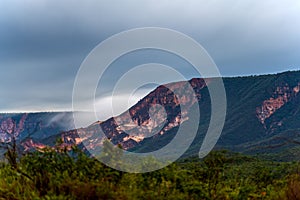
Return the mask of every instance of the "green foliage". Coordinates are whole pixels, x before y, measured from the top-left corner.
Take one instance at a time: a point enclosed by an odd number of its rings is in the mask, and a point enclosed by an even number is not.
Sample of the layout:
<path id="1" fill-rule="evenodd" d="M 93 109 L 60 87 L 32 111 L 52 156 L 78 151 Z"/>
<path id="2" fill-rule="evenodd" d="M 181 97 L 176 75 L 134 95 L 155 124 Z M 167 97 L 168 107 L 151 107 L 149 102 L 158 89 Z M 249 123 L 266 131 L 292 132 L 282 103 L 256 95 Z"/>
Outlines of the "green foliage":
<path id="1" fill-rule="evenodd" d="M 69 150 L 58 146 L 54 149 L 44 149 L 43 152 L 35 152 L 22 157 L 18 163 L 17 168 L 8 163 L 1 163 L 0 168 L 0 199 L 121 199 L 216 199 L 299 199 L 300 191 L 300 176 L 297 162 L 289 163 L 281 163 L 264 161 L 237 154 L 233 154 L 223 151 L 213 152 L 202 160 L 192 158 L 172 164 L 160 170 L 152 172 L 140 174 L 133 174 L 121 172 L 108 167 L 99 162 L 95 159 L 87 157 L 86 155 L 76 148 Z"/>

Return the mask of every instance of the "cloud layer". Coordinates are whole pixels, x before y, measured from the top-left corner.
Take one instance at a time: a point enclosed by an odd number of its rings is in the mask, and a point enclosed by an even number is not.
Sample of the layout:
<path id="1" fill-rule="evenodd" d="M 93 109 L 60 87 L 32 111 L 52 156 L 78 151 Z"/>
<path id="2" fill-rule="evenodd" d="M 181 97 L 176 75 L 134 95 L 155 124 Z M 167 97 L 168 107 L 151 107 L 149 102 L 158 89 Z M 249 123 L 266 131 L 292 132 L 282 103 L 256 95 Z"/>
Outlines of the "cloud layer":
<path id="1" fill-rule="evenodd" d="M 211 1 L 205 0 L 171 1 L 165 0 L 153 2 L 149 0 L 141 1 L 137 0 L 127 1 L 57 1 L 32 1 L 5 0 L 0 2 L 0 89 L 1 93 L 0 106 L 0 111 L 51 110 L 60 110 L 71 109 L 72 89 L 74 80 L 81 63 L 88 54 L 97 44 L 113 34 L 132 28 L 151 26 L 165 27 L 180 31 L 190 36 L 203 45 L 214 60 L 224 76 L 270 73 L 292 69 L 299 69 L 300 63 L 299 57 L 300 53 L 300 4 L 298 0 L 276 1 L 255 1 L 251 0 L 239 1 L 230 0 L 226 1 L 216 0 Z M 121 64 L 129 66 L 148 56 L 133 56 Z M 121 65 L 119 62 L 108 76 L 118 76 Z M 167 57 L 157 60 L 174 64 L 175 59 Z M 153 55 L 143 60 L 148 62 L 157 57 Z M 193 76 L 192 72 L 187 70 L 188 77 Z"/>

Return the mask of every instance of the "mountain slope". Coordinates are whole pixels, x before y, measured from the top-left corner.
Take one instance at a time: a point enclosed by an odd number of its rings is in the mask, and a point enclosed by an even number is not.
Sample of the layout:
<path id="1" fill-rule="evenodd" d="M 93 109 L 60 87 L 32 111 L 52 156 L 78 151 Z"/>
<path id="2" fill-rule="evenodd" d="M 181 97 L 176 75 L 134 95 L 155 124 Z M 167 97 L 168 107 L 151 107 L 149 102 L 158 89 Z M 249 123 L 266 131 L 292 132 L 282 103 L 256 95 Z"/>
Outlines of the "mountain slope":
<path id="1" fill-rule="evenodd" d="M 300 110 L 299 106 L 300 98 L 300 71 L 294 71 L 271 75 L 225 78 L 223 79 L 227 96 L 227 109 L 225 125 L 221 136 L 215 148 L 223 148 L 252 154 L 261 153 L 270 153 L 286 151 L 291 147 L 297 147 L 297 142 L 300 126 Z M 198 102 L 200 109 L 200 122 L 195 122 L 199 124 L 198 133 L 193 143 L 184 156 L 197 155 L 208 127 L 210 119 L 211 105 L 210 98 L 206 83 L 212 85 L 214 78 L 204 80 L 199 78 L 194 78 L 187 82 L 177 82 L 158 87 L 141 100 L 135 105 L 129 109 L 129 116 L 125 113 L 102 122 L 95 123 L 86 128 L 64 132 L 56 136 L 62 138 L 66 145 L 70 145 L 74 144 L 81 145 L 83 140 L 91 148 L 97 148 L 102 145 L 104 138 L 97 137 L 100 126 L 109 140 L 116 145 L 119 144 L 126 150 L 139 152 L 149 152 L 160 148 L 170 142 L 175 135 L 179 126 L 186 126 L 188 131 L 187 124 L 194 123 L 194 119 L 189 116 Z M 188 93 L 182 98 L 178 99 L 172 91 L 185 91 L 188 84 L 192 86 L 196 94 L 196 101 L 193 100 L 192 94 Z M 151 108 L 157 104 L 162 105 L 165 109 L 165 113 L 159 109 L 155 112 L 151 114 Z M 154 114 L 156 117 L 154 121 L 149 117 Z M 289 159 L 289 154 L 283 156 Z M 85 136 L 80 138 L 78 135 Z M 183 109 L 180 105 L 184 105 Z M 47 141 L 47 137 L 43 142 Z"/>

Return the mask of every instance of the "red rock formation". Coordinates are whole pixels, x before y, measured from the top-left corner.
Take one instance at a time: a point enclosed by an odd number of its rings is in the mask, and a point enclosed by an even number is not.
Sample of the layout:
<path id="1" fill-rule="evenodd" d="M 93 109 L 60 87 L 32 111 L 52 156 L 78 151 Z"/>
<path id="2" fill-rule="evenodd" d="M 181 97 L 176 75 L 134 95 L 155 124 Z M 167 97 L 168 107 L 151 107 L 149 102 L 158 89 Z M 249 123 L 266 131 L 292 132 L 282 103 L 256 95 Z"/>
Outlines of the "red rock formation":
<path id="1" fill-rule="evenodd" d="M 84 142 L 86 146 L 93 148 L 102 144 L 103 142 L 103 138 L 95 137 L 92 139 L 97 133 L 100 127 L 112 143 L 121 145 L 125 150 L 135 146 L 146 138 L 157 135 L 161 135 L 173 128 L 178 126 L 185 121 L 188 120 L 188 113 L 190 108 L 199 100 L 201 95 L 200 92 L 206 85 L 205 79 L 198 79 L 194 78 L 188 82 L 186 81 L 179 82 L 162 85 L 158 87 L 141 100 L 135 105 L 129 109 L 128 113 L 124 113 L 120 115 L 103 122 L 97 122 L 86 128 L 66 132 L 62 134 L 63 142 L 77 144 Z M 188 85 L 190 85 L 194 91 L 187 90 Z M 179 93 L 179 98 L 175 95 Z M 149 116 L 153 115 L 152 118 Z"/>
<path id="2" fill-rule="evenodd" d="M 279 109 L 293 98 L 299 93 L 300 89 L 300 83 L 297 84 L 299 85 L 292 87 L 291 87 L 287 85 L 279 87 L 279 85 L 276 89 L 271 97 L 263 102 L 261 106 L 256 109 L 257 116 L 261 123 L 264 124 L 266 119 L 267 119 L 272 115 Z"/>

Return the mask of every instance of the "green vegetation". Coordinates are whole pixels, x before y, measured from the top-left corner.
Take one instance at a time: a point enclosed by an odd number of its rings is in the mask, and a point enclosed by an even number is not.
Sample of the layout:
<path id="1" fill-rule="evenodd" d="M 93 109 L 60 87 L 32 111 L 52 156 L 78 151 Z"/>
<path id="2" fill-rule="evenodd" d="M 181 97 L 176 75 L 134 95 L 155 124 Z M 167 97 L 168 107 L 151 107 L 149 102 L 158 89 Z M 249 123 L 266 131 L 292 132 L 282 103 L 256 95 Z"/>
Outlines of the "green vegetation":
<path id="1" fill-rule="evenodd" d="M 7 162 L 2 162 L 0 168 L 0 199 L 114 199 L 230 199 L 300 199 L 300 183 L 299 162 L 273 162 L 260 160 L 257 158 L 224 151 L 215 151 L 201 161 L 196 157 L 178 161 L 178 162 L 160 170 L 148 173 L 140 174 L 130 174 L 114 170 L 87 156 L 76 148 L 71 151 L 58 146 L 53 149 L 44 149 L 43 152 L 36 152 L 28 154 L 17 160 L 6 154 Z"/>

